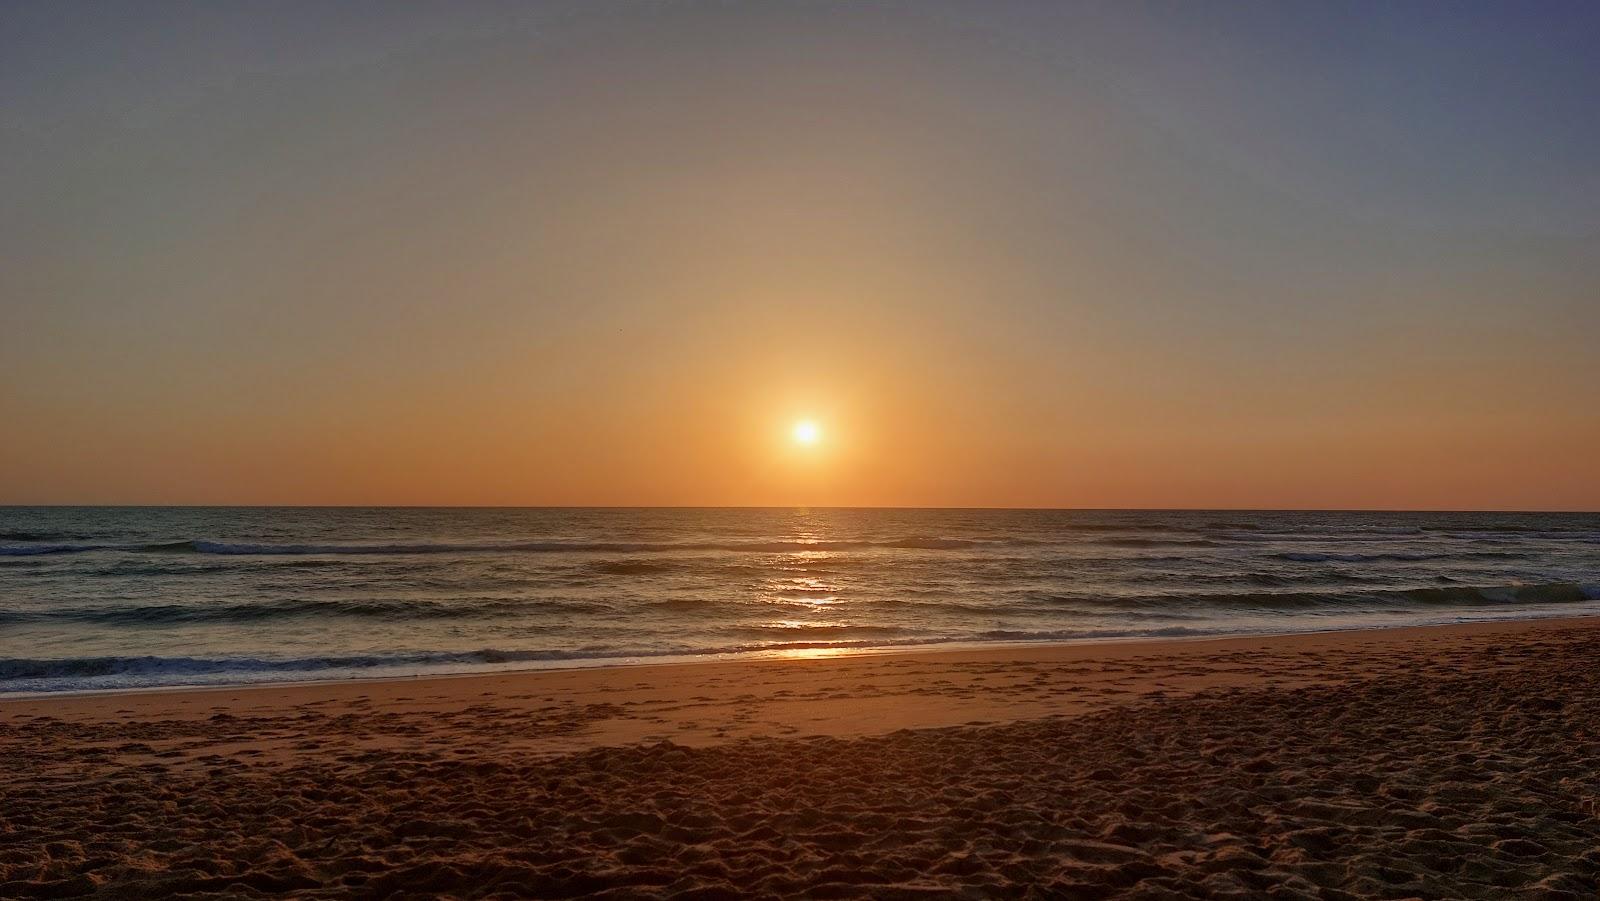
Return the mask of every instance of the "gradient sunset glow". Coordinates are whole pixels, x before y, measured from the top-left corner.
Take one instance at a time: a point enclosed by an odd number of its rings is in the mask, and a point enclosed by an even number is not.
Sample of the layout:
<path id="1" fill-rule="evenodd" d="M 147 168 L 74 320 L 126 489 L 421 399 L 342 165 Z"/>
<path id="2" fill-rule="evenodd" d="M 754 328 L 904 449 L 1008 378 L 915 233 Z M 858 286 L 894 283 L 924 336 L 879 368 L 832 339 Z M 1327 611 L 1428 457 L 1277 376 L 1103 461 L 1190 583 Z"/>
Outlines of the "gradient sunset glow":
<path id="1" fill-rule="evenodd" d="M 0 15 L 0 503 L 792 505 L 1538 509 L 1600 508 L 1600 56 L 1600 12 L 1580 4 L 1093 4 L 1080 6 L 900 4 L 222 5 L 159 7 L 9 5 Z"/>

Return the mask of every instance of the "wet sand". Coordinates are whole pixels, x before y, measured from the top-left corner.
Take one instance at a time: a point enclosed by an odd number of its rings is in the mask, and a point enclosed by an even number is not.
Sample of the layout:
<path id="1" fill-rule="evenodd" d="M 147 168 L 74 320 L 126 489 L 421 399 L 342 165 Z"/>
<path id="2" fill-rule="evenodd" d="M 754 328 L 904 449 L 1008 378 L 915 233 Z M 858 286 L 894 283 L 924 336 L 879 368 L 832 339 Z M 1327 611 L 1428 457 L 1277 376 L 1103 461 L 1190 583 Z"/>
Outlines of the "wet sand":
<path id="1" fill-rule="evenodd" d="M 1600 620 L 1579 619 L 1224 640 L 1126 643 L 582 670 L 299 686 L 0 700 L 0 897 L 441 897 L 971 896 L 1122 897 L 1595 897 L 1600 880 Z"/>

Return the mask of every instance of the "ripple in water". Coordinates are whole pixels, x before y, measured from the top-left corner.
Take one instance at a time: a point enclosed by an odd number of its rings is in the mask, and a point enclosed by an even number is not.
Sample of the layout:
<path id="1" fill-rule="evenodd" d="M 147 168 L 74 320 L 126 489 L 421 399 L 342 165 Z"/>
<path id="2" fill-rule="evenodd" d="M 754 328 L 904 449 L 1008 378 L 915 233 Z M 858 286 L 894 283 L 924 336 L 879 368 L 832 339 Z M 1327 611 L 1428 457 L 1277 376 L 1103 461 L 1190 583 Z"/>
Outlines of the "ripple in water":
<path id="1" fill-rule="evenodd" d="M 1059 641 L 1293 631 L 1586 613 L 1600 600 L 1600 515 L 1111 511 L 825 510 L 0 508 L 0 692 L 363 677 L 745 654 L 802 653 L 994 641 Z"/>

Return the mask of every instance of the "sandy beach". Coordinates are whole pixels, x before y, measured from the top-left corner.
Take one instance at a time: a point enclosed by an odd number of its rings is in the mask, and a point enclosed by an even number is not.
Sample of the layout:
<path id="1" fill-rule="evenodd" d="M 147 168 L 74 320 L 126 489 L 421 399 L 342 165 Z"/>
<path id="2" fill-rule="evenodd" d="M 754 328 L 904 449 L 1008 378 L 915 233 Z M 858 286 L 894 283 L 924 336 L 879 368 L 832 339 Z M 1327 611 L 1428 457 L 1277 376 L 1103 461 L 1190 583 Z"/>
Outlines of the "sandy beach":
<path id="1" fill-rule="evenodd" d="M 0 3 L 0 899 L 1099 899 L 1600 899 L 1600 57 L 1600 2 L 757 2 L 558 0 L 344 3 Z"/>
<path id="2" fill-rule="evenodd" d="M 541 897 L 930 896 L 1183 897 L 1591 897 L 1600 885 L 1600 671 L 1593 660 L 1600 620 L 1573 619 L 1238 639 L 1127 643 L 536 672 L 470 677 L 54 697 L 0 701 L 0 897 Z"/>

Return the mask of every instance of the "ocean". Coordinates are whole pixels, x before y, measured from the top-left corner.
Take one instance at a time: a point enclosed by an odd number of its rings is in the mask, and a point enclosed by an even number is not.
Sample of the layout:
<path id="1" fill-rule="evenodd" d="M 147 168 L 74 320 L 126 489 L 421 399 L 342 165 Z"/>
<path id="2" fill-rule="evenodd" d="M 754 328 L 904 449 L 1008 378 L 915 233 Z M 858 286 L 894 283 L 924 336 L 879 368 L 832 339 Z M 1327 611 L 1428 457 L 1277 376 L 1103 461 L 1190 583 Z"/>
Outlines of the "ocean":
<path id="1" fill-rule="evenodd" d="M 288 508 L 0 507 L 0 693 L 340 679 L 758 655 L 821 655 L 841 650 L 1290 632 L 1600 613 L 1600 514 L 847 509 Z"/>

